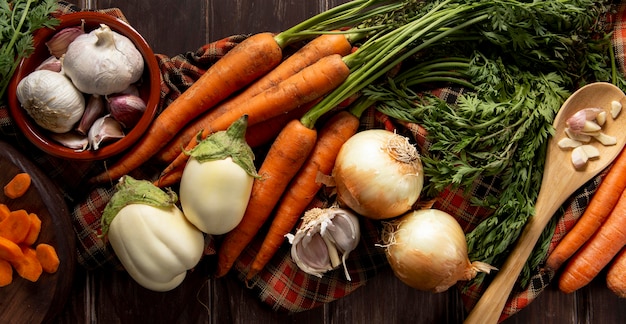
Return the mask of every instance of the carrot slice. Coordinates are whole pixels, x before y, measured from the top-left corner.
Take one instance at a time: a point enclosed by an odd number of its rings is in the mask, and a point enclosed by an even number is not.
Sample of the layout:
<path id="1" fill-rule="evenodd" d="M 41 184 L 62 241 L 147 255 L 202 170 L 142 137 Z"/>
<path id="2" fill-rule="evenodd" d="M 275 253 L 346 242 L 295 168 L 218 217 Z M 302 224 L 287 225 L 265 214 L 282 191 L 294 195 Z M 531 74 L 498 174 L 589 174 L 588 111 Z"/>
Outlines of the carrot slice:
<path id="1" fill-rule="evenodd" d="M 31 245 L 35 243 L 39 236 L 41 229 L 41 224 L 42 224 L 41 220 L 38 216 L 38 215 L 34 213 L 30 213 L 29 216 L 30 225 L 29 230 L 27 235 L 24 239 L 22 243 L 24 244 Z"/>
<path id="2" fill-rule="evenodd" d="M 23 253 L 18 245 L 10 240 L 6 238 L 0 236 L 0 258 L 10 262 L 15 262 L 23 258 Z"/>
<path id="3" fill-rule="evenodd" d="M 39 278 L 43 272 L 42 266 L 37 257 L 35 249 L 29 246 L 22 246 L 21 249 L 23 256 L 23 258 L 17 260 L 11 263 L 20 277 L 35 283 Z"/>
<path id="4" fill-rule="evenodd" d="M 29 214 L 25 210 L 21 209 L 19 210 L 11 211 L 8 217 L 7 217 L 2 221 L 0 223 L 0 236 L 10 240 L 15 243 L 19 243 L 23 242 L 27 235 L 30 229 L 30 223 Z"/>
<path id="5" fill-rule="evenodd" d="M 10 212 L 11 212 L 7 205 L 4 204 L 0 204 L 0 222 L 5 219 L 5 218 L 9 216 Z"/>
<path id="6" fill-rule="evenodd" d="M 0 259 L 0 287 L 4 287 L 12 283 L 13 275 L 13 270 L 11 264 L 7 261 L 3 259 Z"/>
<path id="7" fill-rule="evenodd" d="M 57 252 L 53 246 L 45 243 L 37 244 L 36 251 L 37 259 L 38 259 L 43 269 L 47 273 L 55 273 L 58 269 L 60 262 Z"/>
<path id="8" fill-rule="evenodd" d="M 8 198 L 14 199 L 18 198 L 22 196 L 26 193 L 30 186 L 31 182 L 31 176 L 27 173 L 17 173 L 4 187 L 4 192 L 5 196 L 10 197 Z"/>

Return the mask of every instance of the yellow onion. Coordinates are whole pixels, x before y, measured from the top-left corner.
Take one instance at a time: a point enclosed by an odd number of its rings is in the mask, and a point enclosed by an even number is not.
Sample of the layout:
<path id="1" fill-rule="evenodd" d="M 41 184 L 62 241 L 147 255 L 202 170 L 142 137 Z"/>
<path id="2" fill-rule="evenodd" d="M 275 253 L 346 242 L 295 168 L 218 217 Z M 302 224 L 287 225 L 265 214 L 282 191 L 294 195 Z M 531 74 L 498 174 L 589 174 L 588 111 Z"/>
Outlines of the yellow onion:
<path id="1" fill-rule="evenodd" d="M 386 130 L 378 129 L 370 129 L 358 133 L 351 137 L 341 148 L 338 154 L 332 174 L 337 190 L 337 198 L 340 204 L 347 206 L 359 214 L 372 219 L 385 219 L 398 216 L 409 210 L 419 197 L 422 189 L 424 180 L 422 163 L 417 149 L 409 142 L 408 138 Z"/>
<path id="2" fill-rule="evenodd" d="M 496 268 L 482 262 L 471 262 L 468 257 L 467 246 L 464 233 L 457 220 L 447 213 L 436 209 L 424 209 L 409 212 L 394 220 L 386 222 L 382 237 L 386 250 L 386 255 L 390 265 L 396 277 L 409 286 L 419 290 L 439 293 L 447 290 L 459 281 L 469 280 L 475 277 L 479 271 L 488 273 Z"/>

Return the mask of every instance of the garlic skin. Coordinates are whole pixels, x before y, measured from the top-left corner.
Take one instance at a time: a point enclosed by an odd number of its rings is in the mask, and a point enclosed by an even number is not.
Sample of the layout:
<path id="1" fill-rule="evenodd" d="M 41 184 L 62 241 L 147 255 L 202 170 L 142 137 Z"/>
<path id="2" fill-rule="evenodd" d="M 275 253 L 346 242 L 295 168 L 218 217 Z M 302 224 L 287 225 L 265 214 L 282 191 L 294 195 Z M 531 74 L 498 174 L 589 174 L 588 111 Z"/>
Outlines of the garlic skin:
<path id="1" fill-rule="evenodd" d="M 287 238 L 292 245 L 291 250 L 291 257 L 301 270 L 309 274 L 320 277 L 325 273 L 342 265 L 347 279 L 351 281 L 345 262 L 350 252 L 356 248 L 360 240 L 360 230 L 359 221 L 355 214 L 346 209 L 331 207 L 326 209 L 316 208 L 309 209 L 303 216 L 303 223 L 294 235 L 288 233 Z"/>
<path id="2" fill-rule="evenodd" d="M 122 128 L 121 124 L 109 115 L 106 115 L 96 120 L 90 129 L 88 135 L 89 145 L 92 150 L 98 150 L 102 144 L 110 142 L 124 137 L 125 135 Z"/>
<path id="3" fill-rule="evenodd" d="M 79 90 L 85 93 L 91 94 L 106 95 L 123 91 L 141 78 L 144 67 L 143 57 L 130 39 L 110 29 L 107 25 L 101 24 L 100 28 L 79 36 L 71 42 L 63 58 L 63 71 L 72 81 Z"/>
<path id="4" fill-rule="evenodd" d="M 64 133 L 70 131 L 73 127 L 81 118 L 85 109 L 85 100 L 83 95 L 72 83 L 67 77 L 60 73 L 47 70 L 39 70 L 31 73 L 19 82 L 16 93 L 18 99 L 22 106 L 39 126 L 54 133 Z"/>

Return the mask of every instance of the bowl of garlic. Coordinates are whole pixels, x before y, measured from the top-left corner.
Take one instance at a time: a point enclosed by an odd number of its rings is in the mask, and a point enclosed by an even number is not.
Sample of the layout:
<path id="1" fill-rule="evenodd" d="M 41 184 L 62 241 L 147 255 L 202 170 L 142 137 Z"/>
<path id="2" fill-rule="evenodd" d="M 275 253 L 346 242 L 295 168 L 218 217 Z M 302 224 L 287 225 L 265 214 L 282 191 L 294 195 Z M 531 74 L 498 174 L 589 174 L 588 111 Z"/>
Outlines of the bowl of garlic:
<path id="1" fill-rule="evenodd" d="M 38 148 L 51 155 L 72 160 L 103 160 L 121 153 L 132 146 L 146 131 L 154 118 L 159 105 L 161 76 L 157 61 L 151 48 L 145 40 L 135 29 L 125 22 L 112 16 L 96 12 L 78 12 L 59 16 L 60 24 L 53 29 L 43 27 L 34 34 L 34 53 L 21 61 L 11 80 L 8 90 L 9 111 L 13 120 L 23 134 Z"/>

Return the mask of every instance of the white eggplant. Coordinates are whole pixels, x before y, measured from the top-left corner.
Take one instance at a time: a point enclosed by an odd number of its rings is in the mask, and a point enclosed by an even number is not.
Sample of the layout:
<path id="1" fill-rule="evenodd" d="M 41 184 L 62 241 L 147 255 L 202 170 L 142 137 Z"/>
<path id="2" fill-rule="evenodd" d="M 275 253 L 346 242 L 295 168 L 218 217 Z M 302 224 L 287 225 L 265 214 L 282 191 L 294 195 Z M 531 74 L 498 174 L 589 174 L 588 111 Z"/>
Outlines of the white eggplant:
<path id="1" fill-rule="evenodd" d="M 237 226 L 243 218 L 251 193 L 254 178 L 258 176 L 253 162 L 254 154 L 245 141 L 245 132 L 247 124 L 247 116 L 243 116 L 225 131 L 217 132 L 199 143 L 194 149 L 189 152 L 190 158 L 184 170 L 181 178 L 179 195 L 183 212 L 189 221 L 205 233 L 216 235 L 225 234 Z"/>
<path id="2" fill-rule="evenodd" d="M 188 221 L 176 206 L 177 196 L 173 191 L 164 191 L 158 188 L 148 181 L 135 179 L 126 176 L 121 178 L 115 193 L 106 207 L 102 217 L 102 236 L 108 240 L 118 258 L 128 273 L 137 283 L 146 288 L 155 291 L 169 291 L 180 285 L 186 276 L 187 270 L 195 267 L 200 260 L 204 249 L 204 234 Z"/>

